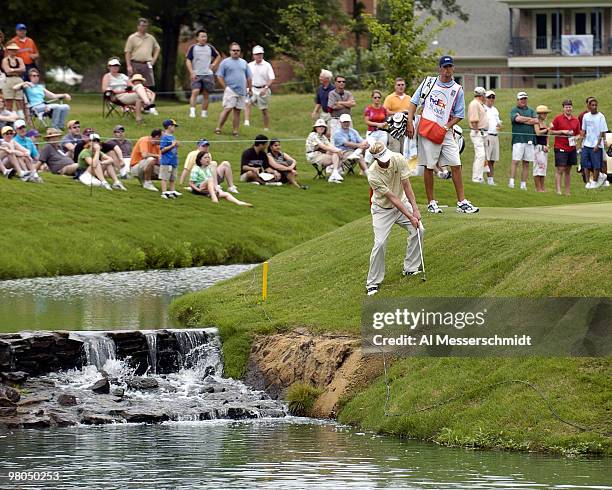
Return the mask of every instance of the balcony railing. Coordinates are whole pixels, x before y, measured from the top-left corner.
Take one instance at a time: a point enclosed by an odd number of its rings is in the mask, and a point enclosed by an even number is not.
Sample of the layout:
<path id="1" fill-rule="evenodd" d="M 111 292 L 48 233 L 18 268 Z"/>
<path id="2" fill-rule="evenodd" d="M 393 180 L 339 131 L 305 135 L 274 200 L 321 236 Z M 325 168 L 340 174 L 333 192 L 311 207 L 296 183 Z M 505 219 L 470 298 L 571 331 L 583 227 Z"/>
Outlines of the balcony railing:
<path id="1" fill-rule="evenodd" d="M 540 55 L 549 56 L 562 55 L 562 43 L 560 37 L 538 37 L 512 37 L 508 52 L 509 56 L 536 56 Z M 612 37 L 602 40 L 598 38 L 593 39 L 593 55 L 605 55 L 612 54 Z"/>

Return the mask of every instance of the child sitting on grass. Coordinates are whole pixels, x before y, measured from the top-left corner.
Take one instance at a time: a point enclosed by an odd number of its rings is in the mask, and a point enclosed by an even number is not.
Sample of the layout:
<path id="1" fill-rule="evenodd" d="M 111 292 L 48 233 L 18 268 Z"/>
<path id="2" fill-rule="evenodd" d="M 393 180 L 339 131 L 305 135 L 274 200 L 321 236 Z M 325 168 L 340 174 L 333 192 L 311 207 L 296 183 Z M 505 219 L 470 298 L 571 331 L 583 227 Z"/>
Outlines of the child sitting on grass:
<path id="1" fill-rule="evenodd" d="M 193 194 L 206 196 L 210 197 L 213 203 L 218 203 L 220 197 L 238 205 L 251 207 L 253 204 L 239 200 L 229 193 L 222 190 L 216 183 L 216 173 L 210 165 L 211 161 L 211 154 L 203 151 L 198 153 L 195 161 L 195 165 L 191 172 L 189 185 Z"/>

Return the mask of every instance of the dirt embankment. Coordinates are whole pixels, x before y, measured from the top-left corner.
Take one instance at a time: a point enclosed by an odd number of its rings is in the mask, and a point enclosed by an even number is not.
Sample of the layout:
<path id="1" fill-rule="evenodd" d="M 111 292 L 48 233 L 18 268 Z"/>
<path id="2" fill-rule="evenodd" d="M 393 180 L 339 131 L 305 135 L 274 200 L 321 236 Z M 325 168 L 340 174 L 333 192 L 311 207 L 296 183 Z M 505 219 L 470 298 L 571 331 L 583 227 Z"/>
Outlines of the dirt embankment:
<path id="1" fill-rule="evenodd" d="M 252 345 L 247 368 L 246 383 L 258 389 L 263 389 L 275 398 L 282 398 L 289 386 L 296 382 L 305 382 L 324 390 L 316 402 L 314 410 L 316 417 L 335 417 L 339 406 L 339 400 L 367 384 L 382 373 L 382 362 L 379 358 L 363 357 L 359 346 L 360 342 L 356 337 L 333 335 L 314 335 L 302 329 L 287 333 L 256 337 Z"/>

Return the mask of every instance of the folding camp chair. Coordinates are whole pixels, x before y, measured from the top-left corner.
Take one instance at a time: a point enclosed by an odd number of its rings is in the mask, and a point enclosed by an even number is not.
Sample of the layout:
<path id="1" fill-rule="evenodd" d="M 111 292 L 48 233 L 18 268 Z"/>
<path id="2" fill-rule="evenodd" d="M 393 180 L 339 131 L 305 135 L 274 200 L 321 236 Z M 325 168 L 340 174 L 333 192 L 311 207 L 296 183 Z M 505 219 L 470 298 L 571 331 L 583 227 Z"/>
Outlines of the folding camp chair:
<path id="1" fill-rule="evenodd" d="M 357 165 L 359 160 L 357 159 L 352 159 L 348 160 L 345 160 L 342 164 L 342 166 L 346 173 L 346 175 L 355 175 L 354 169 L 356 165 Z"/>
<path id="2" fill-rule="evenodd" d="M 312 178 L 314 179 L 321 178 L 325 179 L 326 178 L 325 171 L 325 166 L 315 163 L 311 163 L 313 167 L 316 171 L 316 175 Z"/>
<path id="3" fill-rule="evenodd" d="M 125 104 L 119 101 L 116 96 L 112 91 L 108 90 L 103 93 L 102 106 L 102 117 L 107 118 L 114 114 L 123 117 L 131 115 L 134 116 L 134 106 L 132 105 Z"/>
<path id="4" fill-rule="evenodd" d="M 39 112 L 33 109 L 27 98 L 26 92 L 27 91 L 23 90 L 24 103 L 26 108 L 27 109 L 25 113 L 26 117 L 26 121 L 30 126 L 35 128 L 41 132 L 45 130 L 49 127 L 51 122 L 52 110 L 48 111 L 43 111 Z M 46 101 L 45 104 L 51 104 L 59 101 L 55 98 L 54 100 Z"/>

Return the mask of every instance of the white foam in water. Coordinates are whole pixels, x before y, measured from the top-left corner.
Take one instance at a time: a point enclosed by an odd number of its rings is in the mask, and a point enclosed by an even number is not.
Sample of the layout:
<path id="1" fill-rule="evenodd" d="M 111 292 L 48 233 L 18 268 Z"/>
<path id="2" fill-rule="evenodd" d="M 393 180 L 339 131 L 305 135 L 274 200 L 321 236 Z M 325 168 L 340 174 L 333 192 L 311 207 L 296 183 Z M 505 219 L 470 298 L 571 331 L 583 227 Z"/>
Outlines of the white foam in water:
<path id="1" fill-rule="evenodd" d="M 157 373 L 157 331 L 143 331 L 143 335 L 145 336 L 147 342 L 149 354 L 150 371 L 153 375 Z"/>
<path id="2" fill-rule="evenodd" d="M 114 341 L 103 332 L 89 331 L 82 331 L 78 332 L 71 332 L 68 337 L 83 342 L 86 356 L 86 363 L 89 365 L 93 365 L 101 369 L 107 361 L 116 359 L 116 347 Z"/>

